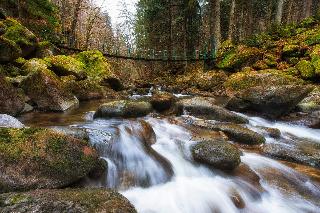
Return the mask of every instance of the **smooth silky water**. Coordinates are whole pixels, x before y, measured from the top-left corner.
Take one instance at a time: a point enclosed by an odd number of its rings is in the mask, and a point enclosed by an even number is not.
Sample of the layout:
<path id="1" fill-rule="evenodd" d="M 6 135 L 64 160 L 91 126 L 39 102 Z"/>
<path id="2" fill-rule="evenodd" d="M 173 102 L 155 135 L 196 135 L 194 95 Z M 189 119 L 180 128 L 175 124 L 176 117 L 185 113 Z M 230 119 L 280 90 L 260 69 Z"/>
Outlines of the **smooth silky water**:
<path id="1" fill-rule="evenodd" d="M 238 212 L 277 212 L 281 213 L 304 212 L 320 212 L 320 188 L 317 182 L 313 182 L 307 175 L 299 172 L 279 161 L 268 158 L 256 153 L 243 150 L 242 163 L 246 165 L 260 177 L 260 183 L 262 190 L 257 188 L 255 184 L 240 177 L 224 173 L 193 162 L 190 150 L 191 146 L 195 144 L 188 130 L 165 119 L 147 117 L 141 119 L 150 123 L 156 134 L 156 143 L 152 145 L 152 151 L 146 149 L 142 139 L 137 135 L 141 127 L 139 119 L 102 119 L 92 120 L 92 111 L 84 115 L 81 110 L 78 114 L 78 121 L 71 126 L 78 128 L 84 128 L 88 131 L 91 143 L 97 148 L 102 159 L 107 163 L 108 171 L 103 180 L 95 184 L 104 187 L 113 188 L 119 191 L 128 198 L 140 213 L 204 213 L 223 212 L 227 213 Z M 320 131 L 311 129 L 301 126 L 297 126 L 279 122 L 272 122 L 256 117 L 247 117 L 250 121 L 248 128 L 259 131 L 258 126 L 278 128 L 284 136 L 292 134 L 298 137 L 305 137 L 320 143 Z M 172 169 L 172 178 L 168 171 L 167 164 L 163 161 L 170 162 Z M 267 142 L 276 142 L 267 137 Z"/>

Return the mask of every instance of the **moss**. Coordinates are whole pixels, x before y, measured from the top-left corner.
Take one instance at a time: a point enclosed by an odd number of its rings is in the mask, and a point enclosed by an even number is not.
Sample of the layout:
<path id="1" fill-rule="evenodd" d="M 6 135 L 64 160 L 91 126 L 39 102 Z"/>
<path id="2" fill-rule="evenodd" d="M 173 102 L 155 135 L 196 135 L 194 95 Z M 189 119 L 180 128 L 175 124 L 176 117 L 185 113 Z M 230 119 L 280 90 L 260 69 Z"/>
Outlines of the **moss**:
<path id="1" fill-rule="evenodd" d="M 6 26 L 6 31 L 4 35 L 2 36 L 4 37 L 16 43 L 16 44 L 29 46 L 30 45 L 34 45 L 35 41 L 36 43 L 36 38 L 34 34 L 25 27 L 22 25 L 17 21 L 13 19 L 7 19 L 3 22 Z"/>
<path id="2" fill-rule="evenodd" d="M 309 17 L 307 18 L 306 18 L 299 23 L 299 27 L 305 28 L 309 28 L 312 27 L 317 23 L 314 17 Z"/>
<path id="3" fill-rule="evenodd" d="M 310 61 L 302 60 L 295 66 L 296 68 L 299 72 L 302 78 L 307 80 L 309 79 L 313 79 L 315 76 L 315 70 L 311 62 Z"/>
<path id="4" fill-rule="evenodd" d="M 49 69 L 47 69 L 48 67 L 48 63 L 45 61 L 41 59 L 38 59 L 34 58 L 36 59 L 31 59 L 26 62 L 22 67 L 22 69 L 23 69 L 28 73 L 34 73 L 40 71 L 45 71 Z"/>
<path id="5" fill-rule="evenodd" d="M 84 75 L 85 65 L 80 61 L 71 56 L 59 55 L 55 56 L 53 56 L 45 58 L 44 60 L 49 64 L 49 68 L 50 68 L 56 72 L 59 75 Z"/>
<path id="6" fill-rule="evenodd" d="M 274 55 L 269 53 L 266 53 L 265 55 L 264 53 L 263 60 L 266 64 L 267 65 L 270 67 L 276 67 L 277 63 L 277 58 L 278 60 L 277 56 Z"/>
<path id="7" fill-rule="evenodd" d="M 283 56 L 288 57 L 297 57 L 301 55 L 300 47 L 301 46 L 292 44 L 288 44 L 284 46 L 283 51 Z"/>
<path id="8" fill-rule="evenodd" d="M 289 75 L 295 76 L 299 76 L 299 70 L 295 69 L 297 68 L 291 67 L 285 70 L 285 72 Z"/>
<path id="9" fill-rule="evenodd" d="M 4 65 L 0 65 L 3 73 L 8 77 L 14 77 L 22 75 L 26 75 L 25 71 L 11 64 L 6 64 Z"/>
<path id="10" fill-rule="evenodd" d="M 77 54 L 75 58 L 81 62 L 84 66 L 85 71 L 89 77 L 94 78 L 100 78 L 105 76 L 109 76 L 112 74 L 111 70 L 111 66 L 107 60 L 100 51 L 94 50 L 96 51 L 85 51 L 78 54 Z"/>
<path id="11" fill-rule="evenodd" d="M 77 168 L 76 173 L 85 171 L 88 168 L 92 168 L 95 163 L 93 153 L 85 153 L 81 149 L 79 153 L 75 153 L 76 148 L 76 144 L 83 146 L 87 146 L 89 145 L 87 141 L 80 141 L 47 129 L 36 128 L 14 129 L 10 129 L 0 128 L 0 157 L 9 163 L 16 162 L 33 161 L 33 165 L 36 161 L 41 165 L 43 172 L 53 175 L 65 174 L 66 175 L 71 175 L 75 173 L 74 168 Z"/>
<path id="12" fill-rule="evenodd" d="M 258 72 L 255 71 L 241 72 L 236 73 L 230 76 L 226 82 L 224 84 L 227 89 L 233 91 L 239 91 L 258 86 L 268 87 L 276 85 L 282 85 L 301 84 L 304 82 L 292 76 L 288 75 L 284 72 L 278 70 L 274 70 L 270 69 L 268 70 L 262 70 Z"/>
<path id="13" fill-rule="evenodd" d="M 262 57 L 262 54 L 259 49 L 245 46 L 244 45 L 240 45 L 235 49 L 230 51 L 222 56 L 222 58 L 218 59 L 217 67 L 221 69 L 224 69 L 233 70 L 241 68 L 241 67 L 249 64 L 253 64 Z"/>

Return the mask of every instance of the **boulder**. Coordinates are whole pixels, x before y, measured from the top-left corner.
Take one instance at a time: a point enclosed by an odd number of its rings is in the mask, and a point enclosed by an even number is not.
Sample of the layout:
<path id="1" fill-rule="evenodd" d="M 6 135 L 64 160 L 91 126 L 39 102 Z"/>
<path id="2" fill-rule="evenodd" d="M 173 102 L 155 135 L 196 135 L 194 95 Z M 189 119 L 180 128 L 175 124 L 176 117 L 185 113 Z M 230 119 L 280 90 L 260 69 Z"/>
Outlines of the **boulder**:
<path id="1" fill-rule="evenodd" d="M 0 37 L 0 61 L 1 63 L 6 62 L 14 61 L 16 59 L 20 57 L 22 53 L 21 50 L 18 45 L 17 45 L 12 41 L 1 36 Z"/>
<path id="2" fill-rule="evenodd" d="M 151 103 L 153 108 L 158 111 L 161 112 L 168 110 L 173 107 L 176 99 L 174 95 L 170 93 L 166 92 L 162 92 L 158 91 L 152 95 L 150 102 Z"/>
<path id="3" fill-rule="evenodd" d="M 145 116 L 151 112 L 152 111 L 152 107 L 150 103 L 145 101 L 124 100 L 120 100 L 118 101 L 114 101 L 106 103 L 101 105 L 95 113 L 93 118 L 107 118 L 122 117 L 126 118 L 137 117 L 141 117 Z"/>
<path id="4" fill-rule="evenodd" d="M 69 81 L 64 84 L 66 84 L 66 88 L 75 95 L 78 99 L 78 100 L 83 101 L 98 99 L 103 99 L 104 97 L 105 99 L 106 93 L 103 87 L 100 86 L 97 81 L 89 80 L 91 79 L 85 79 L 87 80 L 77 81 Z"/>
<path id="5" fill-rule="evenodd" d="M 21 128 L 25 127 L 24 124 L 23 124 L 17 119 L 11 116 L 4 114 L 0 114 L 0 129 L 1 127 L 12 128 Z"/>
<path id="6" fill-rule="evenodd" d="M 20 54 L 15 58 L 22 57 L 27 57 L 34 53 L 36 49 L 37 43 L 38 42 L 36 37 L 32 32 L 22 25 L 16 20 L 11 18 L 7 18 L 7 19 L 0 22 L 0 24 L 5 26 L 5 31 L 3 35 L 1 37 L 10 41 L 10 43 L 11 43 L 17 47 Z"/>
<path id="7" fill-rule="evenodd" d="M 58 77 L 54 73 L 47 69 L 45 64 L 40 61 L 31 60 L 24 65 L 24 68 L 29 70 L 30 74 L 21 84 L 21 86 L 32 101 L 37 105 L 38 109 L 45 111 L 64 111 L 78 106 L 79 102 L 77 98 L 70 92 L 66 90 L 63 84 Z"/>
<path id="8" fill-rule="evenodd" d="M 20 94 L 19 93 L 17 89 L 13 87 L 13 85 L 7 81 L 4 77 L 0 75 L 0 113 L 2 113 L 12 115 L 17 115 L 23 111 L 24 107 L 24 101 L 22 95 Z"/>
<path id="9" fill-rule="evenodd" d="M 0 167 L 1 171 L 0 176 L 0 193 L 12 191 L 22 191 L 43 188 L 51 189 L 64 187 L 76 182 L 87 175 L 90 171 L 94 169 L 98 163 L 98 154 L 90 147 L 88 142 L 81 140 L 47 129 L 34 128 L 22 129 L 0 128 Z"/>
<path id="10" fill-rule="evenodd" d="M 240 154 L 241 152 L 233 145 L 223 140 L 208 140 L 210 141 L 205 141 L 198 143 L 194 146 L 192 148 L 192 155 L 195 161 L 206 164 L 215 168 L 223 170 L 231 170 L 235 169 L 239 165 L 241 161 L 240 158 Z"/>
<path id="11" fill-rule="evenodd" d="M 246 112 L 250 111 L 262 113 L 263 115 L 271 118 L 275 118 L 279 117 L 288 113 L 302 100 L 314 89 L 310 86 L 294 85 L 285 85 L 283 86 L 274 86 L 267 88 L 260 86 L 247 89 L 236 94 L 232 98 L 227 104 L 227 108 L 231 110 Z"/>
<path id="12" fill-rule="evenodd" d="M 265 155 L 273 157 L 279 159 L 288 161 L 303 164 L 320 169 L 320 144 L 316 141 L 301 138 L 293 137 L 293 136 L 285 139 L 281 139 L 281 141 L 276 143 L 269 143 L 265 144 L 263 148 L 263 152 Z"/>
<path id="13" fill-rule="evenodd" d="M 261 129 L 266 135 L 273 138 L 278 139 L 281 137 L 281 131 L 279 129 L 266 127 L 258 126 L 257 128 Z"/>
<path id="14" fill-rule="evenodd" d="M 87 78 L 86 72 L 84 70 L 84 65 L 79 61 L 73 57 L 72 56 L 58 55 L 57 56 L 53 56 L 45 58 L 44 60 L 48 62 L 50 64 L 49 66 L 50 68 L 56 75 L 61 76 L 67 76 L 71 75 L 75 76 L 78 80 L 83 80 Z"/>
<path id="15" fill-rule="evenodd" d="M 193 125 L 217 131 L 221 131 L 225 133 L 230 139 L 235 141 L 236 142 L 248 145 L 259 145 L 265 143 L 265 138 L 261 135 L 251 130 L 241 126 L 241 125 L 236 124 L 222 123 L 215 123 L 204 121 L 195 121 L 194 120 Z"/>
<path id="16" fill-rule="evenodd" d="M 8 193 L 0 195 L 0 208 L 2 213 L 19 212 L 44 212 L 48 213 L 65 212 L 96 212 L 113 213 L 117 212 L 126 213 L 137 213 L 134 207 L 127 199 L 117 192 L 106 189 L 65 189 L 63 190 L 40 190 L 21 193 Z"/>
<path id="17" fill-rule="evenodd" d="M 211 98 L 210 98 L 194 97 L 196 98 L 186 99 L 180 100 L 177 104 L 180 110 L 180 111 L 188 113 L 190 115 L 199 116 L 204 118 L 209 119 L 226 122 L 239 123 L 248 123 L 248 120 L 245 118 L 227 110 L 225 108 L 215 105 L 215 99 Z"/>
<path id="18" fill-rule="evenodd" d="M 316 87 L 312 92 L 297 105 L 298 109 L 303 112 L 308 113 L 320 110 L 320 87 Z"/>

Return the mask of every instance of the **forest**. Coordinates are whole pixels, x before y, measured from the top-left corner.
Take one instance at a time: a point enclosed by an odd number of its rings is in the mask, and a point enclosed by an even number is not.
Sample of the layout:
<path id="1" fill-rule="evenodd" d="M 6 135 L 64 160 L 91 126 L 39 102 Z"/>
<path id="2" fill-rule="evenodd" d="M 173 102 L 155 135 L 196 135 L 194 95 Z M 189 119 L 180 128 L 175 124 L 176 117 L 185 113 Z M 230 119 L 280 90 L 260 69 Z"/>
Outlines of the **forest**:
<path id="1" fill-rule="evenodd" d="M 320 0 L 0 0 L 0 213 L 7 213 L 96 213 L 315 213 L 320 211 Z"/>

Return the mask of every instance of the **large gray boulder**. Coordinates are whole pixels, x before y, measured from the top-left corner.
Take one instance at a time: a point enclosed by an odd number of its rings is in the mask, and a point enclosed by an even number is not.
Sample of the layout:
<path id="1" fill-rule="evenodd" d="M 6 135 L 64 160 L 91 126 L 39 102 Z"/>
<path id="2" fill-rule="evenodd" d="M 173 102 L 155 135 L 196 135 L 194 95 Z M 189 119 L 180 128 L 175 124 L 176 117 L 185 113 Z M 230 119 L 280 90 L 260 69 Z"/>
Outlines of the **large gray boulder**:
<path id="1" fill-rule="evenodd" d="M 194 97 L 196 98 L 186 99 L 180 100 L 177 104 L 180 110 L 180 111 L 185 112 L 190 115 L 192 115 L 207 119 L 215 120 L 224 122 L 241 123 L 248 123 L 247 119 L 232 112 L 224 108 L 217 105 L 215 99 L 211 98 L 199 97 Z"/>
<path id="2" fill-rule="evenodd" d="M 192 149 L 192 153 L 194 160 L 200 163 L 203 163 L 218 169 L 225 170 L 231 170 L 235 169 L 239 165 L 241 161 L 240 157 L 240 153 L 241 153 L 238 148 L 237 148 L 233 145 L 223 140 L 219 140 L 217 139 L 215 140 L 210 140 L 201 142 L 196 144 Z"/>
<path id="3" fill-rule="evenodd" d="M 313 87 L 302 85 L 286 85 L 282 86 L 272 86 L 267 88 L 260 86 L 250 88 L 239 92 L 234 95 L 232 99 L 228 102 L 227 107 L 230 110 L 246 112 L 251 111 L 260 113 L 266 116 L 271 118 L 275 118 L 279 117 L 288 113 L 313 90 Z"/>
<path id="4" fill-rule="evenodd" d="M 8 193 L 0 195 L 0 208 L 2 213 L 21 212 L 55 213 L 60 212 L 76 212 L 80 213 L 89 212 L 118 213 L 136 213 L 134 206 L 124 197 L 120 193 L 107 189 L 65 189 L 63 190 L 40 190 L 21 193 Z"/>
<path id="5" fill-rule="evenodd" d="M 114 101 L 106 103 L 101 105 L 95 113 L 93 118 L 117 118 L 121 117 L 124 118 L 141 117 L 145 116 L 151 112 L 152 111 L 152 107 L 150 103 L 145 101 L 124 100 L 120 100 L 118 101 Z"/>

